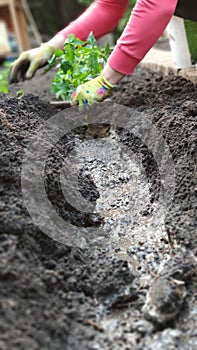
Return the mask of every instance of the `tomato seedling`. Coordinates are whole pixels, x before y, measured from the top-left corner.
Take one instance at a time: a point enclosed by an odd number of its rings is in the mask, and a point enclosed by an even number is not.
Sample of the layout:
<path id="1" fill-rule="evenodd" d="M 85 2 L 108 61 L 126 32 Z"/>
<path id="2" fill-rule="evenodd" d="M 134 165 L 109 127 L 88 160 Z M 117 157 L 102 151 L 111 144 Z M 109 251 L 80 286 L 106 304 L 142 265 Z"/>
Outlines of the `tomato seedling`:
<path id="1" fill-rule="evenodd" d="M 102 70 L 105 63 L 109 55 L 110 49 L 109 44 L 106 44 L 104 49 L 96 45 L 96 40 L 92 32 L 91 32 L 85 42 L 77 38 L 72 34 L 70 34 L 65 42 L 64 46 L 64 50 L 59 49 L 55 51 L 55 52 L 49 61 L 49 66 L 48 70 L 52 68 L 57 67 L 58 69 L 53 79 L 51 88 L 51 92 L 54 93 L 57 99 L 70 100 L 72 94 L 76 89 L 79 85 L 84 83 L 99 75 Z"/>

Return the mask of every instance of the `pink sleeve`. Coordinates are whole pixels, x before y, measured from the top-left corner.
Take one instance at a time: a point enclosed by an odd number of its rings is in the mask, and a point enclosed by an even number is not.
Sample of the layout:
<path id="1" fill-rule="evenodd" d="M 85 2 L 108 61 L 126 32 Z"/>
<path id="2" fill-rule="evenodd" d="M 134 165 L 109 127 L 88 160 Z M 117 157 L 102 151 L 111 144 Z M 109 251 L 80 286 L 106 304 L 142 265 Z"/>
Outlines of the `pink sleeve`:
<path id="1" fill-rule="evenodd" d="M 90 32 L 92 31 L 96 39 L 97 39 L 110 32 L 117 26 L 118 22 L 123 15 L 128 5 L 128 0 L 95 0 L 84 13 L 57 34 L 62 35 L 66 38 L 69 34 L 73 33 L 77 37 L 82 40 L 86 40 Z"/>
<path id="2" fill-rule="evenodd" d="M 108 63 L 114 69 L 124 74 L 131 74 L 137 65 L 161 35 L 174 13 L 178 0 L 138 0 L 136 5 L 131 15 L 128 23 L 124 31 L 118 41 L 117 44 L 109 58 Z"/>

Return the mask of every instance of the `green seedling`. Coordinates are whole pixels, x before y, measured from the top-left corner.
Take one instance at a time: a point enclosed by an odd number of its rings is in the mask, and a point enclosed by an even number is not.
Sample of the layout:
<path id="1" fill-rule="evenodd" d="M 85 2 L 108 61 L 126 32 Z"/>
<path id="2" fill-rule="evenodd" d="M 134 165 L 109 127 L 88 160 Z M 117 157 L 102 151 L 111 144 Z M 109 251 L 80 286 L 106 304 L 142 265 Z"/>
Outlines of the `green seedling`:
<path id="1" fill-rule="evenodd" d="M 23 89 L 19 89 L 21 90 L 18 90 L 16 94 L 18 99 L 22 98 L 24 95 L 25 91 Z"/>
<path id="2" fill-rule="evenodd" d="M 96 45 L 96 41 L 92 33 L 90 33 L 86 41 L 82 41 L 74 36 L 73 34 L 69 35 L 66 41 L 64 46 L 64 50 L 59 49 L 55 51 L 52 57 L 49 61 L 49 67 L 47 71 L 54 67 L 58 68 L 53 80 L 51 88 L 51 92 L 54 93 L 57 99 L 70 100 L 72 94 L 76 89 L 79 85 L 84 83 L 99 75 L 102 70 L 105 63 L 109 55 L 110 49 L 109 44 L 106 44 L 104 49 Z"/>

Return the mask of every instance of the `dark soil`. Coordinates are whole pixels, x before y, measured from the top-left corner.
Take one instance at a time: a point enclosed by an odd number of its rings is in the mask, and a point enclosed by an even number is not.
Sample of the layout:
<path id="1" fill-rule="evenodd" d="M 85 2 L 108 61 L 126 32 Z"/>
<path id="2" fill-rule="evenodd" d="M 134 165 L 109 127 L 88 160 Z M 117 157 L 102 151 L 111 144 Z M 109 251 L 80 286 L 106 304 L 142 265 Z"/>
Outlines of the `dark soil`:
<path id="1" fill-rule="evenodd" d="M 196 323 L 197 319 L 197 286 L 196 263 L 197 243 L 196 220 L 196 171 L 197 149 L 196 141 L 197 119 L 197 89 L 189 82 L 179 77 L 172 76 L 164 77 L 159 73 L 154 73 L 138 68 L 131 78 L 125 79 L 113 94 L 112 100 L 117 103 L 150 115 L 169 146 L 175 165 L 176 184 L 173 202 L 169 208 L 165 223 L 166 231 L 163 248 L 153 247 L 139 242 L 126 248 L 126 254 L 121 255 L 121 248 L 111 249 L 106 245 L 82 249 L 65 246 L 51 239 L 34 226 L 23 201 L 21 186 L 21 166 L 24 153 L 32 135 L 44 122 L 57 113 L 56 109 L 49 104 L 49 90 L 51 75 L 38 75 L 33 80 L 13 86 L 9 94 L 0 96 L 0 261 L 0 350 L 7 350 L 56 350 L 80 350 L 181 349 L 197 349 Z M 62 160 L 73 148 L 73 140 L 81 135 L 90 137 L 91 128 L 84 126 L 61 139 L 56 148 L 50 155 L 46 168 L 46 188 L 50 201 L 62 217 L 78 227 L 97 227 L 102 225 L 103 217 L 97 214 L 85 214 L 69 206 L 62 194 L 58 178 L 58 173 Z M 157 201 L 158 182 L 154 179 L 159 178 L 152 157 L 145 152 L 143 164 L 153 189 L 152 202 Z M 81 173 L 80 187 L 83 197 L 93 202 L 99 198 L 100 194 L 91 177 L 84 177 Z M 26 91 L 22 98 L 17 98 L 16 92 L 22 88 Z M 142 151 L 143 145 L 138 145 L 137 153 Z M 107 135 L 108 127 L 104 125 L 104 135 Z M 139 261 L 136 269 L 132 261 Z M 97 137 L 104 136 L 100 130 Z"/>

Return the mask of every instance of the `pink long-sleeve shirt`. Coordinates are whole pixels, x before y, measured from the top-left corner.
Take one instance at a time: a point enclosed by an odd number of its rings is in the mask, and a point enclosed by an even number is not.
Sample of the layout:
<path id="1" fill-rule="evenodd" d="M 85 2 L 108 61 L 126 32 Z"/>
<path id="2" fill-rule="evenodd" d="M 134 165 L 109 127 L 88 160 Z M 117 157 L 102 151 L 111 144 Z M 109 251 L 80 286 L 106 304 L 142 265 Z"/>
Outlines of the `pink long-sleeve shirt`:
<path id="1" fill-rule="evenodd" d="M 138 0 L 133 10 L 126 27 L 116 45 L 108 60 L 110 66 L 117 71 L 123 74 L 131 74 L 137 65 L 161 35 L 174 13 L 178 0 Z M 128 6 L 129 0 L 95 0 L 84 13 L 57 34 L 58 35 L 63 35 L 66 39 L 69 34 L 73 33 L 82 40 L 86 40 L 91 30 L 97 39 L 110 32 L 116 27 Z"/>

